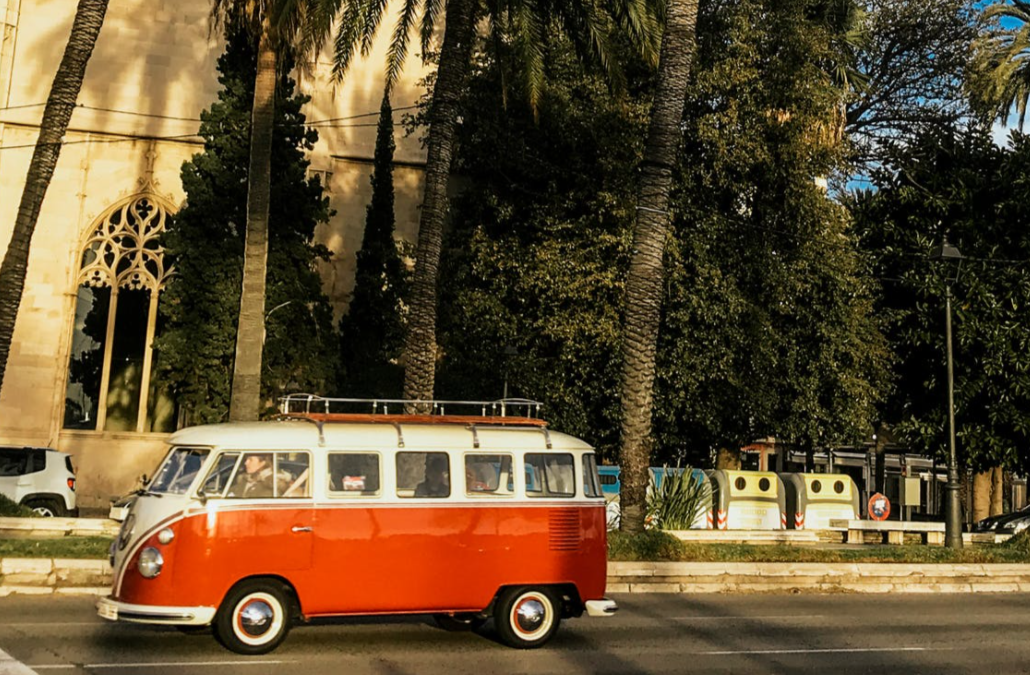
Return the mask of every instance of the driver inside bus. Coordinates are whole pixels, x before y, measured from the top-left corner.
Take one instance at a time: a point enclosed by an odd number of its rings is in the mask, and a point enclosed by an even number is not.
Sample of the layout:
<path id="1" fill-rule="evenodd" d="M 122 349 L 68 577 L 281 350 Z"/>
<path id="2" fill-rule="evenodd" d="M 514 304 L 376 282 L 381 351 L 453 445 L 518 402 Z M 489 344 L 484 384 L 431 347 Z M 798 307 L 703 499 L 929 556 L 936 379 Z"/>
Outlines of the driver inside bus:
<path id="1" fill-rule="evenodd" d="M 247 454 L 244 460 L 243 466 L 245 473 L 238 474 L 229 495 L 239 498 L 268 498 L 274 496 L 274 480 L 272 464 L 272 458 L 270 454 L 260 453 L 262 454 Z"/>
<path id="2" fill-rule="evenodd" d="M 431 456 L 427 462 L 425 472 L 425 480 L 416 486 L 414 497 L 449 497 L 450 489 L 447 474 L 447 460 L 445 456 L 437 454 Z"/>

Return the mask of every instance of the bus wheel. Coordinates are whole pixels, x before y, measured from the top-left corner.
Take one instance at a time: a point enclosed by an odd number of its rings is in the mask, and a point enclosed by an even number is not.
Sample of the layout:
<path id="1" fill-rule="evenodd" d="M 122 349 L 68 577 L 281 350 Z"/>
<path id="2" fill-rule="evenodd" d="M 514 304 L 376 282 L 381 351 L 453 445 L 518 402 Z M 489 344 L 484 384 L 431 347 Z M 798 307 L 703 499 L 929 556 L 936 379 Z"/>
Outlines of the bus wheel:
<path id="1" fill-rule="evenodd" d="M 539 647 L 546 643 L 557 630 L 561 618 L 559 604 L 547 589 L 530 587 L 509 588 L 502 593 L 497 604 L 494 619 L 498 634 L 502 642 L 509 646 L 522 649 L 527 649 Z"/>
<path id="2" fill-rule="evenodd" d="M 283 585 L 274 581 L 256 579 L 237 584 L 226 597 L 218 612 L 214 625 L 215 636 L 228 649 L 239 654 L 258 655 L 272 651 L 285 639 L 290 627 L 290 605 Z"/>
<path id="3" fill-rule="evenodd" d="M 485 623 L 484 619 L 473 613 L 457 613 L 453 614 L 440 613 L 432 615 L 438 626 L 444 630 L 451 632 L 462 632 L 478 630 Z"/>

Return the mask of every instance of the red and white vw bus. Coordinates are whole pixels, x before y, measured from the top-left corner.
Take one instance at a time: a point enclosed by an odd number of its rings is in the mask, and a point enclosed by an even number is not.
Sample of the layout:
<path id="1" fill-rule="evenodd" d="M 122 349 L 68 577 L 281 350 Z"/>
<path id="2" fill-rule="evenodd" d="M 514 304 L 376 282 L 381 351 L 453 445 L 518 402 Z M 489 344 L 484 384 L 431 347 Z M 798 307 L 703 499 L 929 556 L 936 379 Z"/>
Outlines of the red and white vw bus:
<path id="1" fill-rule="evenodd" d="M 516 648 L 536 648 L 549 640 L 564 617 L 611 615 L 618 607 L 606 597 L 606 517 L 593 448 L 578 439 L 552 431 L 536 415 L 540 404 L 522 402 L 532 414 L 512 416 L 512 402 L 483 403 L 475 415 L 446 414 L 455 404 L 434 403 L 431 415 L 390 414 L 384 402 L 372 403 L 374 414 L 340 413 L 337 408 L 355 401 L 304 397 L 298 413 L 296 397 L 284 401 L 284 415 L 277 421 L 210 425 L 184 429 L 169 437 L 171 448 L 146 488 L 139 493 L 112 548 L 113 594 L 98 601 L 98 615 L 111 620 L 192 627 L 212 625 L 217 639 L 240 654 L 265 654 L 280 644 L 294 621 L 328 616 L 429 613 L 446 629 L 475 628 L 492 616 L 500 640 Z M 404 402 L 387 402 L 397 411 Z"/>

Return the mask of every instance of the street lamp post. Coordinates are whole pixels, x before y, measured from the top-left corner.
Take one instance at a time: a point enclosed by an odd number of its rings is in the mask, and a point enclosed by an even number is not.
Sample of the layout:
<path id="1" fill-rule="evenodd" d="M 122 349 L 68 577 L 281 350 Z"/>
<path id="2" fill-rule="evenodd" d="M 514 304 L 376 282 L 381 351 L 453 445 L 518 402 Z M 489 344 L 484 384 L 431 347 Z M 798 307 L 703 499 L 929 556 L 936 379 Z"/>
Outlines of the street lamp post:
<path id="1" fill-rule="evenodd" d="M 949 244 L 945 235 L 933 258 L 945 261 L 954 261 L 958 263 L 954 276 L 948 275 L 946 279 L 946 335 L 949 432 L 948 477 L 945 490 L 945 545 L 950 548 L 962 548 L 963 544 L 962 536 L 961 509 L 959 494 L 960 487 L 956 451 L 954 400 L 953 352 L 952 347 L 951 286 L 957 279 L 963 257 L 957 248 Z"/>

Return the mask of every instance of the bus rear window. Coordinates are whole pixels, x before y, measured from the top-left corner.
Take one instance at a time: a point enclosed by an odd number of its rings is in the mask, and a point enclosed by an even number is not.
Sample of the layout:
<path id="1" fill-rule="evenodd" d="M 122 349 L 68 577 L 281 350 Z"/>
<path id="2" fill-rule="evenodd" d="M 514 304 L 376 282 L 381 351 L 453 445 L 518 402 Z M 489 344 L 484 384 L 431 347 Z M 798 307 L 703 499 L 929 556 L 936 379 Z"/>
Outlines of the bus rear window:
<path id="1" fill-rule="evenodd" d="M 528 497 L 556 497 L 569 498 L 575 496 L 575 476 L 573 455 L 569 454 L 553 454 L 529 453 L 525 455 L 526 479 L 526 492 Z"/>

